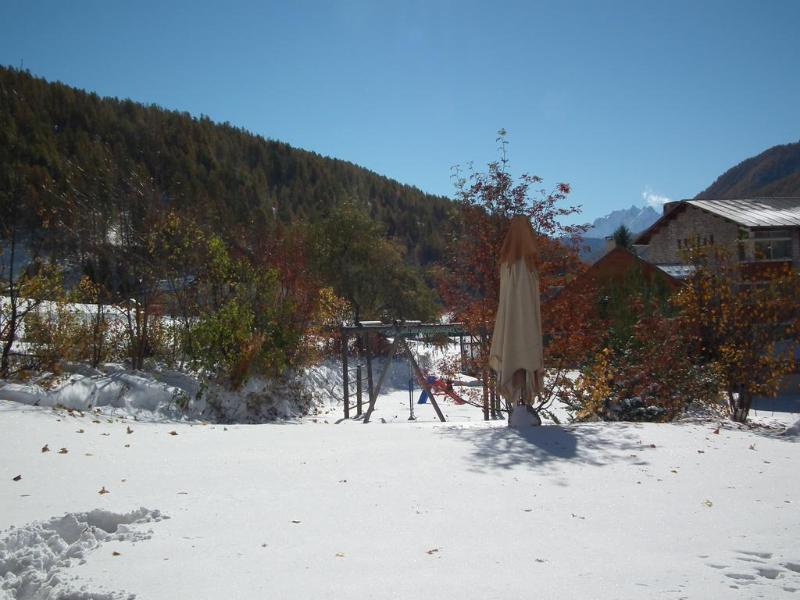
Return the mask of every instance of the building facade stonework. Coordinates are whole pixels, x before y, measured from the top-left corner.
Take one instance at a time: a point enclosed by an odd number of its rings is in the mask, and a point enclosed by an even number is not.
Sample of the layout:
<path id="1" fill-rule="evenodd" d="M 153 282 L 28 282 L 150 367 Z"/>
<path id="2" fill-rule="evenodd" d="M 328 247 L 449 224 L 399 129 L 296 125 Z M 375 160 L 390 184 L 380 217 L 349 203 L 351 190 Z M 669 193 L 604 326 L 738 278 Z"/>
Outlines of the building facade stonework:
<path id="1" fill-rule="evenodd" d="M 724 246 L 733 254 L 737 252 L 737 244 L 739 236 L 739 226 L 723 218 L 693 207 L 688 207 L 673 219 L 666 222 L 663 227 L 653 232 L 643 257 L 650 262 L 657 264 L 679 264 L 685 261 L 685 251 L 696 245 L 713 245 Z"/>

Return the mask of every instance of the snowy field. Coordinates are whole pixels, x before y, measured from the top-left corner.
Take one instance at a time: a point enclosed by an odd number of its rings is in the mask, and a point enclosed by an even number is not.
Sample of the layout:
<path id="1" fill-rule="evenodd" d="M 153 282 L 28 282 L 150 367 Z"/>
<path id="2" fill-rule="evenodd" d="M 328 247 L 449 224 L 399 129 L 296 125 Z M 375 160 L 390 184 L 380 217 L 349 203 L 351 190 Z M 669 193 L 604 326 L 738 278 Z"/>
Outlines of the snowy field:
<path id="1" fill-rule="evenodd" d="M 392 391 L 380 397 L 372 423 L 340 422 L 340 406 L 300 420 L 258 425 L 229 425 L 163 420 L 137 421 L 121 411 L 115 416 L 37 407 L 0 399 L 0 598 L 106 599 L 249 598 L 553 598 L 639 599 L 644 598 L 800 598 L 800 439 L 779 433 L 800 416 L 795 412 L 759 412 L 756 419 L 771 425 L 745 430 L 702 419 L 672 424 L 610 424 L 549 425 L 520 433 L 499 422 L 483 424 L 479 409 L 441 401 L 452 422 L 439 425 L 430 406 L 416 406 L 419 421 L 407 422 L 408 391 Z"/>

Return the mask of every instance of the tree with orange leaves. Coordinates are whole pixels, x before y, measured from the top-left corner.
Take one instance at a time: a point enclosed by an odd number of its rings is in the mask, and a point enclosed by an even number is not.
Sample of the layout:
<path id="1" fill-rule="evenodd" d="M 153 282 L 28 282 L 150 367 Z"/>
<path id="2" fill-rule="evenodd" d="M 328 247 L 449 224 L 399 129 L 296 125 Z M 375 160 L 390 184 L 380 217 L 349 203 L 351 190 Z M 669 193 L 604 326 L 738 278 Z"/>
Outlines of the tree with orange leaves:
<path id="1" fill-rule="evenodd" d="M 688 325 L 698 360 L 713 370 L 727 399 L 731 418 L 738 422 L 746 422 L 754 395 L 776 396 L 783 376 L 797 369 L 796 353 L 800 344 L 800 302 L 800 274 L 788 263 L 767 264 L 762 267 L 735 262 L 727 251 L 715 247 L 691 251 L 689 258 L 695 269 L 694 274 L 676 297 L 676 303 Z"/>
<path id="2" fill-rule="evenodd" d="M 500 159 L 489 164 L 485 173 L 471 168 L 466 174 L 456 169 L 454 176 L 459 226 L 452 244 L 446 268 L 441 270 L 438 279 L 438 291 L 453 320 L 462 322 L 477 339 L 476 351 L 472 356 L 473 368 L 484 373 L 484 403 L 487 396 L 488 373 L 486 368 L 499 295 L 499 250 L 513 215 L 524 215 L 529 219 L 537 238 L 537 265 L 543 297 L 558 287 L 580 267 L 578 256 L 579 237 L 586 227 L 565 225 L 562 219 L 581 212 L 578 206 L 562 206 L 570 191 L 569 184 L 559 183 L 551 192 L 541 188 L 542 178 L 525 173 L 515 179 L 509 171 L 506 132 L 500 129 L 498 136 Z M 488 419 L 488 409 L 484 406 L 485 415 Z"/>

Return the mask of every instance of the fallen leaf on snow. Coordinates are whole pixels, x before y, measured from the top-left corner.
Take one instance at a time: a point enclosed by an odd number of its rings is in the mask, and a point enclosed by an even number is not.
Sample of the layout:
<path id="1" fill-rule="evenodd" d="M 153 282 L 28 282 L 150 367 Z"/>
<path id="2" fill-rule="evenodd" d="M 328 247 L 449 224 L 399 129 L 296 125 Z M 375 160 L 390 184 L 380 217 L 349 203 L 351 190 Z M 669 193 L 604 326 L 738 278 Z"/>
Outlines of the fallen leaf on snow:
<path id="1" fill-rule="evenodd" d="M 434 548 L 432 549 L 431 549 L 426 552 L 428 555 L 432 555 L 439 552 L 439 548 Z"/>
<path id="2" fill-rule="evenodd" d="M 13 478 L 13 481 L 20 481 L 22 478 L 22 476 L 20 475 L 18 475 Z"/>
<path id="3" fill-rule="evenodd" d="M 117 551 L 113 551 L 112 554 L 112 556 L 119 556 L 122 554 Z"/>
<path id="4" fill-rule="evenodd" d="M 68 449 L 66 447 L 62 447 L 59 451 L 58 453 L 61 454 L 66 454 L 68 453 Z"/>
<path id="5" fill-rule="evenodd" d="M 50 450 L 48 444 L 46 444 L 42 447 L 41 451 L 42 453 L 49 452 Z"/>
<path id="6" fill-rule="evenodd" d="M 77 433 L 83 433 L 85 432 L 84 429 L 80 429 L 75 432 Z"/>
<path id="7" fill-rule="evenodd" d="M 291 522 L 294 524 L 299 524 L 302 522 L 299 520 L 292 520 Z"/>
<path id="8" fill-rule="evenodd" d="M 129 426 L 127 426 L 127 434 L 131 434 L 133 433 L 133 429 Z"/>
<path id="9" fill-rule="evenodd" d="M 177 431 L 173 431 L 175 430 L 171 431 L 170 430 L 169 435 L 175 436 L 178 435 Z"/>
<path id="10" fill-rule="evenodd" d="M 713 502 L 707 499 L 705 501 L 704 499 L 703 505 L 704 505 L 709 508 L 713 506 Z"/>
<path id="11" fill-rule="evenodd" d="M 98 493 L 101 495 L 107 494 L 110 493 L 103 485 Z"/>
<path id="12" fill-rule="evenodd" d="M 345 557 L 345 554 L 342 552 L 337 552 L 335 556 L 339 558 L 341 558 Z"/>

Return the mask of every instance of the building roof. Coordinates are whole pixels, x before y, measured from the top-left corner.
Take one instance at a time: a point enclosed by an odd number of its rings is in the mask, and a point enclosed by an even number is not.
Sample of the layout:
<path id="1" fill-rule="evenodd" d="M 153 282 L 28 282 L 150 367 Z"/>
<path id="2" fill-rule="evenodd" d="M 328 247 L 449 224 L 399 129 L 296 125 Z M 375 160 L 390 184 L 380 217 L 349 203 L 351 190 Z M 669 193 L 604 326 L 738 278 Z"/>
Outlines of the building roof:
<path id="1" fill-rule="evenodd" d="M 800 226 L 800 198 L 757 198 L 753 199 L 729 200 L 692 200 L 686 201 L 692 205 L 735 222 L 746 227 L 795 227 Z"/>
<path id="2" fill-rule="evenodd" d="M 690 265 L 676 264 L 655 264 L 656 267 L 675 279 L 684 280 L 692 276 L 695 270 L 694 266 Z"/>
<path id="3" fill-rule="evenodd" d="M 703 210 L 744 227 L 753 228 L 800 227 L 800 198 L 767 198 L 708 200 L 682 200 L 666 206 L 664 214 L 650 227 L 637 236 L 634 244 L 648 244 L 652 235 L 672 219 L 689 206 Z"/>
<path id="4" fill-rule="evenodd" d="M 601 286 L 614 280 L 619 280 L 634 268 L 640 269 L 643 276 L 650 281 L 659 280 L 672 289 L 679 287 L 687 276 L 679 277 L 659 265 L 655 265 L 643 259 L 634 253 L 622 247 L 617 246 L 600 258 L 585 271 L 558 291 L 558 293 L 548 298 L 543 298 L 543 302 L 548 302 L 552 300 L 568 298 L 572 294 L 581 293 L 597 289 Z"/>

